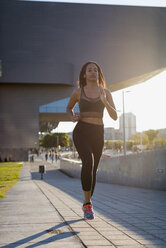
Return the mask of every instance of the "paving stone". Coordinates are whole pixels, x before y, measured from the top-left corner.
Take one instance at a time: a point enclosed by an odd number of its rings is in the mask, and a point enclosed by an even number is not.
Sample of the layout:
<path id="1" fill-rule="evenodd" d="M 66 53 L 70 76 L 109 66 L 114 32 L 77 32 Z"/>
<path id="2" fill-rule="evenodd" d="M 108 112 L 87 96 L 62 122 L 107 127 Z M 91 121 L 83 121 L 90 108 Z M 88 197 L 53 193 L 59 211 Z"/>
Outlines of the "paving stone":
<path id="1" fill-rule="evenodd" d="M 110 238 L 110 240 L 113 244 L 118 246 L 119 244 L 119 246 L 121 245 L 125 246 L 124 245 L 132 246 L 131 245 L 135 246 L 133 245 L 140 245 L 140 243 L 138 243 L 138 242 L 131 239 L 117 240 L 111 240 Z"/>
<path id="2" fill-rule="evenodd" d="M 116 246 L 116 248 L 135 248 L 146 247 L 143 245 L 140 244 L 136 245 L 122 245 L 118 246 L 120 245 Z"/>
<path id="3" fill-rule="evenodd" d="M 77 234 L 78 236 L 85 236 L 86 237 L 86 236 L 94 236 L 100 234 L 96 231 L 95 230 L 91 230 L 92 231 L 86 232 L 86 231 L 81 231 L 81 232 L 77 231 L 79 233 Z M 76 230 L 75 230 L 76 231 Z"/>
<path id="4" fill-rule="evenodd" d="M 124 234 L 120 231 L 116 230 L 111 231 L 107 229 L 102 230 L 104 229 L 97 229 L 100 233 L 107 236 L 108 235 L 115 234 L 119 235 Z"/>
<path id="5" fill-rule="evenodd" d="M 85 239 L 88 240 L 103 240 L 103 236 L 99 234 L 98 235 L 96 234 L 92 235 L 94 234 L 90 235 L 84 235 L 82 233 L 78 234 L 78 235 L 81 240 Z"/>
<path id="6" fill-rule="evenodd" d="M 99 245 L 88 245 L 88 248 L 101 248 L 101 245 L 97 246 Z M 102 245 L 102 248 L 108 248 L 112 247 L 112 248 L 116 246 L 110 245 Z"/>
<path id="7" fill-rule="evenodd" d="M 109 235 L 105 236 L 108 237 L 106 238 L 113 241 L 116 240 L 128 240 L 129 238 L 129 236 L 125 235 L 116 235 L 112 234 L 114 235 Z"/>
<path id="8" fill-rule="evenodd" d="M 92 245 L 101 246 L 101 247 L 105 245 L 109 245 L 111 243 L 109 241 L 102 239 L 104 240 L 89 240 L 83 239 L 83 243 L 87 246 Z"/>
<path id="9" fill-rule="evenodd" d="M 143 239 L 139 240 L 138 238 L 138 242 L 140 242 L 140 243 L 145 245 L 149 244 L 150 245 L 165 245 L 166 247 L 166 243 L 164 241 L 157 239 L 153 239 L 149 240 Z"/>

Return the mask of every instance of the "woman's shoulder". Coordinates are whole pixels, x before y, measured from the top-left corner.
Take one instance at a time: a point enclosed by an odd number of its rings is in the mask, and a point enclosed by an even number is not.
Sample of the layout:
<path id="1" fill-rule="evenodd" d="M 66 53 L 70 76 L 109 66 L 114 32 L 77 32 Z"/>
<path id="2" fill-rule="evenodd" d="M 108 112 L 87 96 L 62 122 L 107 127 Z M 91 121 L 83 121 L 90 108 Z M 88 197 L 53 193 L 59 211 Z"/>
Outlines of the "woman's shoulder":
<path id="1" fill-rule="evenodd" d="M 104 89 L 107 99 L 111 99 L 112 97 L 111 91 L 107 88 L 104 88 Z"/>
<path id="2" fill-rule="evenodd" d="M 79 96 L 81 93 L 81 88 L 76 88 L 78 89 L 75 89 L 73 93 L 74 93 L 74 94 Z"/>
<path id="3" fill-rule="evenodd" d="M 111 92 L 108 88 L 104 88 L 105 93 L 109 95 L 111 94 Z"/>

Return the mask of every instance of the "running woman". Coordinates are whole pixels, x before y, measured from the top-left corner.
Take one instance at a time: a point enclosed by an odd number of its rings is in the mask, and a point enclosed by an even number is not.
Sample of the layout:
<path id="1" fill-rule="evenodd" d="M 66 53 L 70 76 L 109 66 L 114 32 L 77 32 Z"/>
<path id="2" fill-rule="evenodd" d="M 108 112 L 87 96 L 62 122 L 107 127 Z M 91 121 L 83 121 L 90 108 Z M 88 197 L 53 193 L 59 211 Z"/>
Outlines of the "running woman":
<path id="1" fill-rule="evenodd" d="M 80 72 L 79 79 L 79 85 L 78 89 L 74 90 L 70 98 L 67 108 L 67 112 L 69 116 L 72 121 L 77 123 L 73 131 L 73 139 L 74 143 L 82 162 L 81 179 L 82 187 L 84 195 L 84 199 L 83 210 L 85 219 L 94 219 L 94 215 L 92 203 L 91 199 L 93 194 L 96 182 L 96 175 L 99 162 L 102 154 L 104 143 L 104 135 L 103 114 L 104 108 L 106 108 L 110 117 L 114 120 L 117 120 L 117 114 L 116 110 L 111 93 L 108 89 L 106 89 L 104 76 L 100 67 L 96 62 L 90 61 L 84 64 Z M 74 105 L 78 102 L 79 106 L 80 114 L 75 114 L 73 111 Z"/>

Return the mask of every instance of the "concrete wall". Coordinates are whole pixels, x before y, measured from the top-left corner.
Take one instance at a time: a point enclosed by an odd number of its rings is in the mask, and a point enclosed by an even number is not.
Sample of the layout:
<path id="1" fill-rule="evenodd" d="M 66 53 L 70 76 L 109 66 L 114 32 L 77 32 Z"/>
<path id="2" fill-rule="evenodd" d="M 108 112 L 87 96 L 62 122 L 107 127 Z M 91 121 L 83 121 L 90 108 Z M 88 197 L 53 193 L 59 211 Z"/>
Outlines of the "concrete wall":
<path id="1" fill-rule="evenodd" d="M 5 161 L 6 158 L 8 162 L 9 161 L 28 161 L 28 149 L 25 149 L 21 148 L 19 149 L 15 148 L 17 149 L 13 148 L 14 149 L 9 148 L 5 149 L 6 148 L 0 148 L 0 159 L 1 157 L 2 161 Z"/>
<path id="2" fill-rule="evenodd" d="M 46 104 L 60 99 L 69 95 L 73 89 L 69 86 L 59 85 L 45 85 L 35 84 L 31 85 L 27 84 L 0 84 L 0 157 L 8 157 L 12 154 L 13 160 L 27 160 L 28 152 L 26 158 L 23 149 L 27 150 L 27 152 L 29 148 L 38 148 L 39 136 L 38 137 L 39 127 L 39 109 L 40 105 Z"/>
<path id="3" fill-rule="evenodd" d="M 163 190 L 166 190 L 166 149 L 161 150 L 149 151 L 137 154 L 133 154 L 126 156 L 122 156 L 110 158 L 102 158 L 99 165 L 97 177 L 97 181 L 108 183 L 147 188 Z M 70 161 L 69 159 L 62 159 L 60 167 L 63 171 L 72 176 L 80 178 L 81 165 L 81 161 L 79 162 L 74 162 L 74 160 Z"/>
<path id="4" fill-rule="evenodd" d="M 82 165 L 81 160 L 79 161 L 74 160 L 66 158 L 62 158 L 60 161 L 60 167 L 61 171 L 62 171 L 68 175 L 72 177 L 80 178 L 81 171 Z"/>

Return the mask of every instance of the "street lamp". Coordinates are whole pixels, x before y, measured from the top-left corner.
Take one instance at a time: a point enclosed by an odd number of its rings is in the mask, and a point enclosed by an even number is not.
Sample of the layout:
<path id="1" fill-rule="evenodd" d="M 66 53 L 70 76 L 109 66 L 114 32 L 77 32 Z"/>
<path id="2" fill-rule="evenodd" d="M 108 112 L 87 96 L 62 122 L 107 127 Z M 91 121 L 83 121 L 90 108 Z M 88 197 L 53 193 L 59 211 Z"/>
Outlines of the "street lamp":
<path id="1" fill-rule="evenodd" d="M 57 145 L 57 149 L 58 149 L 59 143 L 59 135 L 56 136 L 57 140 L 56 138 L 57 143 L 56 141 Z"/>
<path id="2" fill-rule="evenodd" d="M 125 96 L 124 98 L 124 93 L 127 93 L 131 91 L 122 91 L 123 106 L 123 144 L 124 156 L 126 156 L 126 142 L 125 127 L 125 98 L 124 100 Z"/>
<path id="3" fill-rule="evenodd" d="M 140 146 L 141 149 L 141 153 L 142 151 L 143 146 L 141 145 L 143 145 L 142 138 L 142 131 L 141 129 L 140 138 L 140 142 L 141 148 Z"/>

